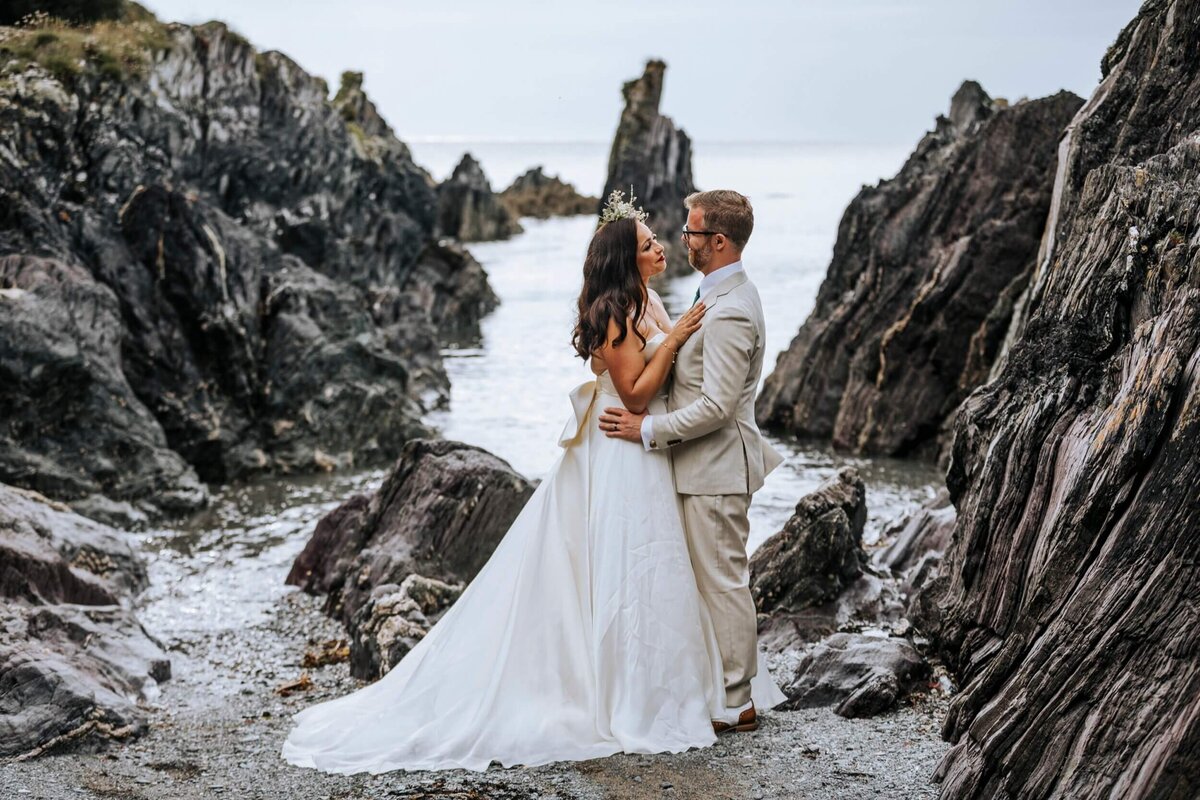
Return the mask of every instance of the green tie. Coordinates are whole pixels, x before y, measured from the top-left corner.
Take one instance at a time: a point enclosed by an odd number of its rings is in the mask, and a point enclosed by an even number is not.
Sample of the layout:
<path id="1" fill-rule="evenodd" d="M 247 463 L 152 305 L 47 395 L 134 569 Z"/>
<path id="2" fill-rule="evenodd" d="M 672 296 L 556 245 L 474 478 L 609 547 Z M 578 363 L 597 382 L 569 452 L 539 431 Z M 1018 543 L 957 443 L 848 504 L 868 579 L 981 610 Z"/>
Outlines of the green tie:
<path id="1" fill-rule="evenodd" d="M 698 288 L 694 297 L 692 305 L 694 306 L 698 301 L 700 297 L 700 289 Z"/>

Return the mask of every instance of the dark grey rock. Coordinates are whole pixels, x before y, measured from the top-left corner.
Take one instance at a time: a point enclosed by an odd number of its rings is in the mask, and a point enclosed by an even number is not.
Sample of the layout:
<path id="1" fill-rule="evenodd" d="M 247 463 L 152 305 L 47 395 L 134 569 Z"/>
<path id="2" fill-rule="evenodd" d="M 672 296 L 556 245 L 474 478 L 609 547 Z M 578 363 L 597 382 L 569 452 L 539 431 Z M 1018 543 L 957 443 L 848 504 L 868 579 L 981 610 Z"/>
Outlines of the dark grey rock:
<path id="1" fill-rule="evenodd" d="M 412 574 L 447 583 L 466 583 L 479 571 L 532 494 L 534 486 L 503 461 L 481 449 L 457 442 L 419 439 L 410 441 L 382 488 L 370 498 L 355 497 L 322 520 L 312 538 L 295 561 L 286 581 L 311 593 L 327 593 L 326 611 L 341 619 L 355 637 L 356 626 L 371 619 L 370 611 L 359 617 L 376 587 L 390 584 L 401 585 Z M 362 673 L 379 674 L 379 666 L 352 644 L 351 659 Z"/>
<path id="2" fill-rule="evenodd" d="M 158 697 L 158 683 L 170 679 L 170 663 L 159 644 L 146 633 L 131 611 L 134 593 L 146 586 L 145 568 L 123 535 L 27 490 L 0 485 L 0 620 L 0 755 L 27 755 L 125 738 L 146 730 L 146 712 L 138 703 Z"/>
<path id="3" fill-rule="evenodd" d="M 121 351 L 123 333 L 118 298 L 81 266 L 30 256 L 0 256 L 0 478 L 67 500 L 78 501 L 100 494 L 121 498 L 155 514 L 203 507 L 208 493 L 192 468 L 170 448 L 160 423 L 138 397 L 124 374 Z"/>
<path id="4" fill-rule="evenodd" d="M 1038 264 L 992 380 L 972 394 L 958 414 L 947 482 L 959 518 L 932 596 L 937 622 L 926 632 L 962 687 L 948 709 L 943 735 L 953 744 L 937 772 L 943 797 L 1187 797 L 1200 785 L 1200 727 L 1196 723 L 1196 688 L 1200 683 L 1200 630 L 1194 609 L 1200 589 L 1200 456 L 1200 140 L 1200 2 L 1146 1 L 1103 59 L 1101 85 L 1068 128 Z"/>
<path id="5" fill-rule="evenodd" d="M 949 117 L 940 117 L 894 178 L 863 188 L 843 214 L 831 263 L 812 312 L 767 379 L 755 407 L 761 426 L 813 439 L 831 441 L 835 447 L 861 453 L 933 457 L 947 445 L 946 424 L 971 390 L 985 381 L 1001 346 L 1018 297 L 1030 280 L 1051 199 L 1058 140 L 1083 100 L 1067 92 L 1010 105 L 993 102 L 977 83 L 966 81 L 953 97 Z"/>
<path id="6" fill-rule="evenodd" d="M 942 488 L 934 497 L 915 512 L 884 533 L 884 538 L 892 539 L 890 544 L 872 555 L 872 563 L 897 575 L 904 574 L 930 553 L 941 554 L 949 544 L 956 519 L 956 513 L 946 489 Z"/>
<path id="7" fill-rule="evenodd" d="M 897 581 L 865 572 L 848 585 L 835 598 L 795 610 L 777 609 L 768 615 L 759 614 L 759 643 L 770 653 L 784 653 L 788 651 L 800 650 L 838 631 L 874 628 L 893 631 L 898 634 L 907 629 L 905 600 Z"/>
<path id="8" fill-rule="evenodd" d="M 142 12 L 134 40 L 147 42 L 142 67 L 117 75 L 90 56 L 66 83 L 42 66 L 13 58 L 0 69 L 0 212 L 0 305 L 0 378 L 0 480 L 38 488 L 107 519 L 135 522 L 196 509 L 206 495 L 197 478 L 220 483 L 270 471 L 313 470 L 392 459 L 406 440 L 424 431 L 419 416 L 449 397 L 439 350 L 448 332 L 469 331 L 496 301 L 477 262 L 436 240 L 436 189 L 363 92 L 361 74 L 348 73 L 332 102 L 326 85 L 278 52 L 260 53 L 222 24 L 164 25 Z"/>
<path id="9" fill-rule="evenodd" d="M 784 528 L 761 545 L 750 560 L 751 590 L 760 613 L 769 614 L 777 610 L 795 611 L 832 600 L 861 575 L 866 556 L 862 549 L 862 534 L 867 515 L 864 484 L 854 468 L 846 468 L 814 492 L 802 498 Z"/>
<path id="10" fill-rule="evenodd" d="M 610 152 L 606 182 L 600 203 L 605 202 L 613 190 L 636 195 L 637 204 L 649 214 L 647 222 L 666 249 L 669 272 L 674 275 L 690 275 L 686 249 L 679 243 L 679 233 L 688 217 L 683 200 L 696 190 L 692 177 L 691 140 L 683 130 L 677 128 L 672 120 L 659 112 L 666 66 L 662 60 L 650 60 L 640 78 L 625 83 L 622 90 L 624 105 Z"/>
<path id="11" fill-rule="evenodd" d="M 463 157 L 449 178 L 438 187 L 438 229 L 442 235 L 452 237 L 463 242 L 489 241 L 509 238 L 522 230 L 516 218 L 494 193 L 487 178 L 478 162 L 468 152 Z"/>
<path id="12" fill-rule="evenodd" d="M 810 647 L 801 655 L 790 677 L 782 680 L 782 689 L 789 699 L 783 708 L 793 709 L 835 705 L 835 713 L 845 717 L 863 717 L 876 715 L 892 708 L 901 696 L 929 674 L 929 666 L 906 639 L 895 637 L 849 633 L 837 633 Z"/>

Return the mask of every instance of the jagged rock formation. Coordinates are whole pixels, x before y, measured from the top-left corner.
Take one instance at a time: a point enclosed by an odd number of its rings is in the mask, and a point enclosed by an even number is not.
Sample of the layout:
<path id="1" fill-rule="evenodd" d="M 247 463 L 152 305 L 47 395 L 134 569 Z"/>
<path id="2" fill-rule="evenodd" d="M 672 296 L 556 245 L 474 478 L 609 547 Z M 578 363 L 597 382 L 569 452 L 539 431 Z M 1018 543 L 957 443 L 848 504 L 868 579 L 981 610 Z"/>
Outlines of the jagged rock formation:
<path id="1" fill-rule="evenodd" d="M 532 217 L 543 219 L 559 216 L 569 216 L 595 213 L 598 202 L 597 198 L 579 194 L 575 187 L 555 176 L 545 176 L 542 166 L 537 166 L 518 177 L 499 196 L 501 202 L 507 207 L 514 217 Z"/>
<path id="2" fill-rule="evenodd" d="M 492 191 L 490 184 L 480 164 L 467 152 L 449 178 L 438 187 L 438 229 L 443 235 L 455 238 L 463 242 L 473 242 L 506 239 L 523 231 L 517 219 Z"/>
<path id="3" fill-rule="evenodd" d="M 953 744 L 938 770 L 943 797 L 1189 797 L 1200 784 L 1199 628 L 1194 605 L 1200 590 L 1200 508 L 1195 487 L 1200 484 L 1200 58 L 1200 1 L 1148 0 L 1104 58 L 1101 85 L 1067 130 L 1037 273 L 995 378 L 971 396 L 959 414 L 947 482 L 959 519 L 941 571 L 948 581 L 934 599 L 939 615 L 931 635 L 963 687 L 952 703 L 942 732 Z"/>
<path id="4" fill-rule="evenodd" d="M 759 641 L 772 653 L 806 648 L 834 632 L 864 625 L 904 628 L 903 607 L 897 586 L 886 570 L 873 569 L 863 549 L 862 536 L 867 514 L 865 487 L 856 469 L 846 468 L 797 503 L 796 510 L 783 529 L 761 545 L 750 560 L 751 591 L 759 613 Z"/>
<path id="5" fill-rule="evenodd" d="M 146 729 L 146 714 L 139 702 L 157 697 L 159 683 L 170 678 L 170 663 L 157 642 L 148 636 L 130 610 L 133 596 L 147 585 L 145 567 L 121 533 L 79 516 L 37 494 L 0 484 L 0 657 L 0 756 L 27 756 L 89 742 L 126 738 Z"/>
<path id="6" fill-rule="evenodd" d="M 834 446 L 862 453 L 893 455 L 936 455 L 943 425 L 971 390 L 984 381 L 1003 340 L 1017 297 L 1028 283 L 1049 206 L 1058 138 L 1082 101 L 1068 92 L 1009 106 L 992 101 L 977 83 L 968 81 L 954 94 L 948 117 L 940 117 L 895 177 L 863 189 L 851 203 L 841 221 L 830 267 L 811 314 L 765 383 L 755 408 L 760 425 L 808 438 L 831 440 Z"/>
<path id="7" fill-rule="evenodd" d="M 759 613 L 769 614 L 777 609 L 791 611 L 817 605 L 835 598 L 862 574 L 862 566 L 866 559 L 862 549 L 862 535 L 867 516 L 864 485 L 856 469 L 846 468 L 814 492 L 801 499 L 783 529 L 771 537 L 756 550 L 750 561 L 751 590 Z"/>
<path id="8" fill-rule="evenodd" d="M 376 587 L 392 585 L 382 593 L 390 596 L 412 574 L 448 583 L 467 583 L 481 568 L 533 492 L 533 486 L 505 462 L 478 447 L 442 440 L 415 440 L 408 443 L 390 475 L 375 496 L 355 496 L 321 520 L 313 536 L 294 563 L 286 581 L 314 594 L 327 594 L 326 611 L 344 622 L 354 637 L 350 655 L 359 675 L 377 675 L 391 667 L 377 659 L 389 651 L 370 635 L 358 636 L 357 627 L 382 614 L 359 611 L 370 604 Z M 377 643 L 363 650 L 372 637 Z"/>
<path id="9" fill-rule="evenodd" d="M 676 275 L 690 275 L 686 251 L 678 238 L 688 215 L 682 201 L 697 188 L 693 184 L 691 162 L 691 141 L 683 129 L 677 129 L 671 119 L 659 113 L 666 64 L 659 60 L 650 60 L 640 78 L 625 83 L 622 92 L 625 103 L 612 144 L 605 187 L 600 202 L 604 202 L 615 189 L 629 194 L 631 185 L 639 206 L 649 213 L 648 223 L 666 249 L 669 273 Z"/>
<path id="10" fill-rule="evenodd" d="M 464 252 L 435 239 L 436 190 L 361 91 L 361 76 L 350 72 L 332 103 L 326 85 L 278 52 L 260 53 L 222 24 L 164 25 L 133 5 L 128 24 L 91 29 L 6 29 L 0 49 L 0 293 L 0 410 L 0 480 L 38 488 L 88 511 L 128 521 L 195 508 L 206 500 L 198 479 L 224 483 L 260 471 L 309 470 L 395 457 L 406 440 L 424 432 L 419 415 L 449 397 L 439 353 L 447 331 L 470 330 L 495 302 L 481 267 Z"/>
<path id="11" fill-rule="evenodd" d="M 190 465 L 169 447 L 160 423 L 135 394 L 122 369 L 121 347 L 123 334 L 118 297 L 106 286 L 96 281 L 86 268 L 51 259 L 14 255 L 0 257 L 0 306 L 0 406 L 0 472 L 6 479 L 46 494 L 74 501 L 95 517 L 145 519 L 133 503 L 143 504 L 151 513 L 160 508 L 183 510 L 202 504 L 208 493 Z M 102 499 L 107 496 L 126 498 L 118 507 L 109 509 Z"/>

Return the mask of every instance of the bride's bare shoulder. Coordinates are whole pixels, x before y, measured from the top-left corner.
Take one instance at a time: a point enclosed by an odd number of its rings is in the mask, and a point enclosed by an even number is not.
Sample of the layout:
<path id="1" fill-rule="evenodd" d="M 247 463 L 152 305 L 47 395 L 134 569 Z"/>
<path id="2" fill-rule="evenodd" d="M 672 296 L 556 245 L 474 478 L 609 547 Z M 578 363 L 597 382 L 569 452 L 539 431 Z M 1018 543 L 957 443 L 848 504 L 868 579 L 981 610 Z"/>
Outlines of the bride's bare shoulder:
<path id="1" fill-rule="evenodd" d="M 649 310 L 657 328 L 666 332 L 670 331 L 672 327 L 672 322 L 663 302 L 661 298 L 655 290 L 647 287 L 647 294 Z"/>

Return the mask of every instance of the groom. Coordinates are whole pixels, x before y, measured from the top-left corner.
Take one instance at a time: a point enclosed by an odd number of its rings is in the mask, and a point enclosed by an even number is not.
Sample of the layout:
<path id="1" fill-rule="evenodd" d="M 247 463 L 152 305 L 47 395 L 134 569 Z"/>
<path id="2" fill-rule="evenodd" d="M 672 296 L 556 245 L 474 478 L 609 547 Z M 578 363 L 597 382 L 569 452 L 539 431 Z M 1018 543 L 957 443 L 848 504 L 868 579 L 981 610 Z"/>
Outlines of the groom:
<path id="1" fill-rule="evenodd" d="M 748 511 L 752 494 L 763 485 L 764 478 L 783 458 L 762 438 L 754 419 L 754 402 L 764 358 L 765 325 L 759 293 L 742 268 L 741 254 L 753 230 L 753 210 L 747 198 L 729 189 L 694 193 L 684 200 L 689 212 L 682 236 L 691 266 L 704 275 L 696 295 L 708 307 L 703 325 L 678 352 L 668 403 L 670 413 L 650 416 L 633 414 L 622 408 L 606 408 L 599 421 L 607 436 L 641 443 L 649 450 L 671 449 L 677 491 L 681 495 L 690 556 L 701 593 L 713 619 L 723 664 L 727 710 L 713 722 L 715 732 L 755 730 L 759 724 L 750 694 L 750 682 L 757 670 L 756 608 L 750 592 L 746 546 L 749 530 Z"/>

